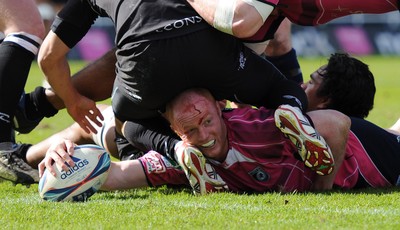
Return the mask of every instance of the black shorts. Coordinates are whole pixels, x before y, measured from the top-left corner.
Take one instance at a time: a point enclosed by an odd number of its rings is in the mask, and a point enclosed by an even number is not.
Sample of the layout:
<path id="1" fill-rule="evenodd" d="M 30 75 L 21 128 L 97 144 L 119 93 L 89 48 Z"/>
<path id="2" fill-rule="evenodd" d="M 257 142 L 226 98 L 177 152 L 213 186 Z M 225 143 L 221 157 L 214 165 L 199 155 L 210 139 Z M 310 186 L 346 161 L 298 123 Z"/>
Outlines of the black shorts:
<path id="1" fill-rule="evenodd" d="M 144 153 L 144 152 L 130 144 L 126 138 L 118 133 L 117 131 L 115 140 L 118 151 L 119 160 L 123 161 L 124 160 L 132 160 L 137 159 L 145 154 Z"/>
<path id="2" fill-rule="evenodd" d="M 370 122 L 363 119 L 357 118 L 351 118 L 352 123 L 351 128 L 352 132 L 356 135 L 361 142 L 367 153 L 376 166 L 382 174 L 391 184 L 396 185 L 398 182 L 400 174 L 400 136 L 391 133 L 381 128 Z"/>
<path id="3" fill-rule="evenodd" d="M 200 87 L 210 90 L 216 99 L 226 99 L 237 102 L 270 108 L 275 108 L 282 104 L 302 104 L 304 110 L 307 106 L 306 95 L 299 85 L 286 79 L 271 63 L 256 54 L 248 48 L 238 39 L 211 28 L 182 36 L 145 43 L 136 45 L 134 54 L 117 53 L 117 73 L 112 100 L 113 108 L 117 118 L 122 121 L 149 118 L 159 116 L 159 113 L 164 111 L 165 104 L 178 94 L 189 88 Z"/>

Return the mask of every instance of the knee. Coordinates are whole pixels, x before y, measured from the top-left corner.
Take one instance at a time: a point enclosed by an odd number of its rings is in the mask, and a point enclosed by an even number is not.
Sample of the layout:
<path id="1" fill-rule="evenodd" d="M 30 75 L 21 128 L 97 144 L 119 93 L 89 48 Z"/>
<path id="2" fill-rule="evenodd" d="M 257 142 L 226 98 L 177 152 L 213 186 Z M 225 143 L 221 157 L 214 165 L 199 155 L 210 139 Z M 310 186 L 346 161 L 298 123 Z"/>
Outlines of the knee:
<path id="1" fill-rule="evenodd" d="M 339 132 L 339 133 L 344 134 L 348 134 L 349 131 L 351 126 L 351 119 L 346 115 L 338 111 L 333 111 L 334 115 L 336 118 L 336 125 L 338 126 Z"/>
<path id="2" fill-rule="evenodd" d="M 351 124 L 350 118 L 346 115 L 338 111 L 334 110 L 316 110 L 308 113 L 308 114 L 312 120 L 317 131 L 326 139 L 342 140 L 343 141 L 347 139 Z"/>
<path id="3" fill-rule="evenodd" d="M 35 36 L 42 40 L 44 40 L 45 36 L 46 36 L 46 32 L 45 29 L 44 24 L 40 23 L 41 24 L 35 25 L 29 30 L 31 31 L 27 31 L 27 33 Z"/>
<path id="4" fill-rule="evenodd" d="M 326 110 L 327 114 L 327 119 L 323 122 L 327 124 L 325 130 L 325 134 L 327 139 L 334 138 L 338 138 L 344 141 L 347 140 L 351 125 L 351 119 L 346 115 L 338 111 L 334 110 Z"/>

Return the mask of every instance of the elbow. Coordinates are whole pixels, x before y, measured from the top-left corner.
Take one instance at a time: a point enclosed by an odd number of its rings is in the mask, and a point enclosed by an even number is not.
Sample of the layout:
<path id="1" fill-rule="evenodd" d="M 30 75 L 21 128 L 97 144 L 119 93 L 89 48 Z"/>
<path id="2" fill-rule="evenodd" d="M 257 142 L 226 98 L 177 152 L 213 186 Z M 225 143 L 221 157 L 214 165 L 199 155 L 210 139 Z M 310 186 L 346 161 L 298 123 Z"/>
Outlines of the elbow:
<path id="1" fill-rule="evenodd" d="M 56 61 L 54 57 L 48 52 L 47 53 L 44 49 L 40 49 L 38 54 L 37 61 L 39 67 L 45 74 L 47 70 L 50 69 L 56 65 Z"/>
<path id="2" fill-rule="evenodd" d="M 263 19 L 261 15 L 255 7 L 251 4 L 246 3 L 242 1 L 238 1 L 235 6 L 229 4 L 217 7 L 215 10 L 211 25 L 215 28 L 221 31 L 226 33 L 231 34 L 238 38 L 247 38 L 252 36 L 261 28 L 264 23 Z M 209 22 L 209 20 L 206 21 Z"/>
<path id="3" fill-rule="evenodd" d="M 234 36 L 242 39 L 251 37 L 256 34 L 257 31 L 261 28 L 262 24 L 262 23 L 255 21 L 246 20 L 242 20 L 238 22 L 235 22 L 232 26 L 232 31 Z"/>
<path id="4" fill-rule="evenodd" d="M 37 59 L 38 64 L 42 71 L 43 71 L 56 68 L 57 65 L 58 67 L 66 61 L 66 56 L 70 49 L 67 45 L 63 43 L 60 38 L 59 39 L 57 35 L 50 31 L 48 35 L 46 37 L 39 51 Z"/>
<path id="5" fill-rule="evenodd" d="M 346 115 L 342 113 L 341 114 L 341 119 L 340 117 L 341 123 L 341 127 L 340 125 L 341 131 L 341 133 L 346 137 L 346 141 L 349 134 L 351 126 L 351 119 Z"/>
<path id="6" fill-rule="evenodd" d="M 351 120 L 348 116 L 344 114 L 339 111 L 333 110 L 327 110 L 325 111 L 329 111 L 331 119 L 331 123 L 329 127 L 325 132 L 326 132 L 326 136 L 331 136 L 338 137 L 342 138 L 342 143 L 346 143 L 347 141 L 351 126 Z M 330 137 L 326 138 L 329 139 L 329 138 Z"/>
<path id="7" fill-rule="evenodd" d="M 247 38 L 252 36 L 256 34 L 259 29 L 261 28 L 264 23 L 262 18 L 254 8 L 244 8 L 244 10 L 240 10 L 236 12 L 235 11 L 235 16 L 233 20 L 232 27 L 232 29 L 233 35 L 239 38 Z"/>
<path id="8" fill-rule="evenodd" d="M 43 70 L 43 66 L 44 68 L 47 64 L 48 65 L 49 60 L 49 56 L 45 54 L 44 55 L 43 46 L 41 50 L 40 48 L 37 58 L 37 62 L 41 70 Z"/>

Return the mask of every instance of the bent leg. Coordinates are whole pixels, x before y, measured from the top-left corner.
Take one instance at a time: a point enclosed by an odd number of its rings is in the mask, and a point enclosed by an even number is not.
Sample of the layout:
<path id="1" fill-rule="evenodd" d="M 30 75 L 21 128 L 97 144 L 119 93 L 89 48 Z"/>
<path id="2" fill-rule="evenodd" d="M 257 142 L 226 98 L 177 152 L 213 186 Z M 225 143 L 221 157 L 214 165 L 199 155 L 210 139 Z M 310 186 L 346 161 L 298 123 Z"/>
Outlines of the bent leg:
<path id="1" fill-rule="evenodd" d="M 96 144 L 100 145 L 105 148 L 113 157 L 116 153 L 116 149 L 114 140 L 115 138 L 115 124 L 112 112 L 110 115 L 109 113 L 106 115 L 101 127 L 94 126 L 99 130 L 98 135 L 86 133 L 76 122 L 71 125 L 65 129 L 34 145 L 29 148 L 26 154 L 26 160 L 29 165 L 34 168 L 38 168 L 36 167 L 45 156 L 48 149 L 52 144 L 66 139 L 71 141 L 79 145 L 82 144 Z M 107 105 L 98 105 L 99 109 L 103 112 L 110 107 Z"/>
<path id="2" fill-rule="evenodd" d="M 11 133 L 11 123 L 14 117 L 16 109 L 27 79 L 31 64 L 41 45 L 44 34 L 44 25 L 34 1 L 32 0 L 16 0 L 12 1 L 6 0 L 0 0 L 0 31 L 4 33 L 5 37 L 0 46 L 0 137 L 0 143 L 3 142 L 2 150 L 10 150 L 12 141 Z"/>
<path id="3" fill-rule="evenodd" d="M 299 62 L 298 63 L 297 55 L 295 50 L 292 46 L 291 33 L 291 22 L 286 18 L 285 18 L 274 35 L 274 37 L 269 43 L 264 52 L 265 58 L 273 64 L 284 74 L 287 79 L 292 80 L 299 84 L 303 83 L 303 77 Z"/>

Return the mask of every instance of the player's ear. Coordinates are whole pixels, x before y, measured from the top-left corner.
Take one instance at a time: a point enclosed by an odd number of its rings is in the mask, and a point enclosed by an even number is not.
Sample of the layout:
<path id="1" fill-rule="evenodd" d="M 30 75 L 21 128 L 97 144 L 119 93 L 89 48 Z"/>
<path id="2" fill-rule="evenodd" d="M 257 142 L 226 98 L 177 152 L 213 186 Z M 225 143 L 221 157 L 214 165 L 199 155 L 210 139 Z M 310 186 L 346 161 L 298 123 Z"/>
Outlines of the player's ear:
<path id="1" fill-rule="evenodd" d="M 331 99 L 327 97 L 323 98 L 322 99 L 321 97 L 320 102 L 317 106 L 317 109 L 324 109 L 328 108 L 328 107 L 331 103 Z"/>
<path id="2" fill-rule="evenodd" d="M 226 100 L 225 102 L 221 101 L 223 102 L 219 101 L 216 101 L 217 112 L 220 117 L 222 117 L 222 112 L 223 110 L 226 106 Z"/>
<path id="3" fill-rule="evenodd" d="M 217 101 L 217 106 L 221 109 L 219 110 L 224 110 L 222 109 L 226 108 L 227 101 L 225 100 L 220 100 L 222 101 Z"/>

